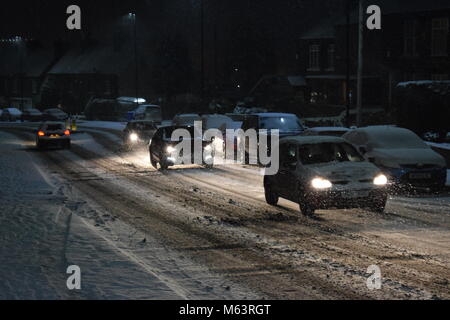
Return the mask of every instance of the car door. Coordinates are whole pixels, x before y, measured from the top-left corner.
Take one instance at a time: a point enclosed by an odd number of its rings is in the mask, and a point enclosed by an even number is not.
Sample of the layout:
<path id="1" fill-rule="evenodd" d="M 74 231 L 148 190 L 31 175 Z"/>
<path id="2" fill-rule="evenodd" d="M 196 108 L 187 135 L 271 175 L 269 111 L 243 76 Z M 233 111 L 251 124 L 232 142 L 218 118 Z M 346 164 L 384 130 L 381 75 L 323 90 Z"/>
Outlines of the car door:
<path id="1" fill-rule="evenodd" d="M 278 173 L 276 177 L 277 192 L 283 197 L 290 200 L 294 200 L 296 196 L 295 194 L 296 178 L 296 172 L 298 160 L 298 145 L 291 143 L 287 143 L 280 146 L 280 168 Z"/>

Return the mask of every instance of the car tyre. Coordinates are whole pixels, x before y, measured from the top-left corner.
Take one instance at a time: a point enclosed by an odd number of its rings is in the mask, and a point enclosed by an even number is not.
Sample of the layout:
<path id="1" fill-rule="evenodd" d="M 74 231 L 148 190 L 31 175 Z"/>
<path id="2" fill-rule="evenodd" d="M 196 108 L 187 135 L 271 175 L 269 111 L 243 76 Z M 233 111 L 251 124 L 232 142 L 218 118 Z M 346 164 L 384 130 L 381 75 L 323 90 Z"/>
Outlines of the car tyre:
<path id="1" fill-rule="evenodd" d="M 384 213 L 386 207 L 387 201 L 387 197 L 384 197 L 380 199 L 376 199 L 372 200 L 372 203 L 369 208 L 370 208 L 370 210 L 376 213 Z"/>
<path id="2" fill-rule="evenodd" d="M 65 148 L 67 149 L 71 149 L 71 141 L 67 141 L 65 144 Z"/>
<path id="3" fill-rule="evenodd" d="M 169 166 L 167 162 L 166 161 L 162 161 L 158 164 L 160 164 L 160 167 L 162 171 L 164 171 L 168 170 Z"/>
<path id="4" fill-rule="evenodd" d="M 278 194 L 273 191 L 271 186 L 270 184 L 266 184 L 265 187 L 265 194 L 266 202 L 270 205 L 275 206 L 277 205 L 279 201 L 279 198 Z"/>
<path id="5" fill-rule="evenodd" d="M 315 212 L 316 209 L 310 204 L 309 204 L 302 191 L 300 189 L 299 194 L 299 205 L 301 213 L 305 216 L 310 217 L 314 216 Z"/>
<path id="6" fill-rule="evenodd" d="M 158 163 L 151 155 L 150 157 L 150 162 L 153 168 L 155 168 L 157 171 L 158 167 Z"/>

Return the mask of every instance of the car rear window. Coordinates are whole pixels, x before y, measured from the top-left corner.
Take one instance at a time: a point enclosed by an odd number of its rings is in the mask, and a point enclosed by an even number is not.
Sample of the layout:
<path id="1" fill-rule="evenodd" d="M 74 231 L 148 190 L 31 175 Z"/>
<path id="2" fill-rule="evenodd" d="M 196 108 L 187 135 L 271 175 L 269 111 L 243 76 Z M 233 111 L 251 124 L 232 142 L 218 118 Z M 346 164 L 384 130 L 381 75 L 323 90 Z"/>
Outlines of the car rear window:
<path id="1" fill-rule="evenodd" d="M 62 124 L 49 124 L 48 126 L 47 124 L 47 129 L 45 130 L 51 131 L 55 131 L 62 130 L 63 128 Z"/>
<path id="2" fill-rule="evenodd" d="M 304 145 L 300 146 L 300 161 L 305 165 L 325 163 L 336 162 L 360 162 L 364 161 L 363 157 L 358 153 L 354 147 L 347 143 L 322 143 L 316 144 Z"/>

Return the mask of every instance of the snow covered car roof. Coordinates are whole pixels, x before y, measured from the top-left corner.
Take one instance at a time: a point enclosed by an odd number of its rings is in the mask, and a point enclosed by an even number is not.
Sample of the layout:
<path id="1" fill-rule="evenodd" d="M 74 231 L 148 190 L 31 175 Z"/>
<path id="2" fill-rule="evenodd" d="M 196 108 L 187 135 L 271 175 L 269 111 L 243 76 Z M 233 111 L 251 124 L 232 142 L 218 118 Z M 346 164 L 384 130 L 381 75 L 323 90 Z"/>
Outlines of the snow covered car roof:
<path id="1" fill-rule="evenodd" d="M 22 113 L 19 109 L 15 108 L 7 108 L 5 109 L 4 110 L 4 111 L 8 111 L 10 113 L 8 114 L 15 115 L 21 115 Z"/>
<path id="2" fill-rule="evenodd" d="M 291 136 L 293 137 L 288 137 L 280 139 L 280 144 L 283 143 L 306 144 L 310 144 L 327 143 L 348 143 L 347 141 L 342 138 L 329 136 Z"/>
<path id="3" fill-rule="evenodd" d="M 370 126 L 372 127 L 359 128 L 354 131 L 358 132 L 362 132 L 366 135 L 368 139 L 368 143 L 371 143 L 374 147 L 381 148 L 428 148 L 424 141 L 413 132 L 407 129 L 390 126 Z M 344 138 L 347 136 L 345 134 Z"/>
<path id="4" fill-rule="evenodd" d="M 330 132 L 339 131 L 344 131 L 346 132 L 351 130 L 349 128 L 341 127 L 315 127 L 313 128 L 309 128 L 305 131 L 323 132 L 332 131 Z"/>
<path id="5" fill-rule="evenodd" d="M 298 117 L 294 114 L 282 113 L 255 113 L 257 114 L 252 114 L 259 117 Z"/>

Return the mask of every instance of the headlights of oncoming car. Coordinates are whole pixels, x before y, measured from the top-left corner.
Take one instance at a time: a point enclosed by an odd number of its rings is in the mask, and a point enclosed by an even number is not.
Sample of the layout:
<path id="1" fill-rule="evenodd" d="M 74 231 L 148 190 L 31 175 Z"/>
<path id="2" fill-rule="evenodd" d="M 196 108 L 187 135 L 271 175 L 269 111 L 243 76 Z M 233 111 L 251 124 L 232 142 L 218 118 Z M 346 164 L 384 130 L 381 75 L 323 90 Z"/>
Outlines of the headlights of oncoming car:
<path id="1" fill-rule="evenodd" d="M 312 180 L 311 184 L 313 188 L 322 190 L 325 189 L 330 189 L 332 186 L 332 184 L 329 180 L 321 178 L 316 178 Z"/>
<path id="2" fill-rule="evenodd" d="M 378 175 L 378 176 L 374 178 L 374 184 L 378 186 L 383 186 L 387 184 L 388 183 L 388 179 L 385 175 L 382 174 Z"/>
<path id="3" fill-rule="evenodd" d="M 135 133 L 131 133 L 129 137 L 130 141 L 134 143 L 138 141 L 139 139 L 138 135 Z"/>

